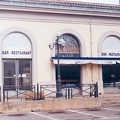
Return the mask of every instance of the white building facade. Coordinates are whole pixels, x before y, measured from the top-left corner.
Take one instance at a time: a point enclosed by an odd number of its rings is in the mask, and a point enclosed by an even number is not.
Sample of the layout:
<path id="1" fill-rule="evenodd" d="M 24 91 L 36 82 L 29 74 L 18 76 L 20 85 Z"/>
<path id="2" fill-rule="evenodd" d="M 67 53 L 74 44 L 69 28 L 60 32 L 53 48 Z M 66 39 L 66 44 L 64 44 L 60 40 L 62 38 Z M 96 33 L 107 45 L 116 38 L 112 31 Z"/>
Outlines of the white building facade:
<path id="1" fill-rule="evenodd" d="M 50 50 L 48 46 L 50 42 L 55 42 L 56 38 L 56 34 L 59 30 L 61 38 L 66 41 L 66 47 L 60 51 L 61 84 L 65 84 L 69 83 L 74 84 L 83 84 L 94 83 L 98 82 L 99 93 L 104 93 L 103 87 L 103 83 L 119 82 L 120 78 L 119 72 L 120 72 L 120 32 L 120 9 L 119 5 L 96 4 L 90 3 L 86 3 L 67 1 L 54 1 L 48 0 L 44 1 L 38 0 L 7 0 L 5 1 L 0 1 L 0 46 L 1 50 L 0 59 L 0 86 L 3 87 L 3 85 L 12 85 L 12 89 L 16 89 L 16 86 L 19 86 L 19 90 L 23 90 L 22 86 L 41 84 L 56 84 L 56 78 L 57 74 L 56 70 L 57 62 L 57 56 L 56 49 Z"/>

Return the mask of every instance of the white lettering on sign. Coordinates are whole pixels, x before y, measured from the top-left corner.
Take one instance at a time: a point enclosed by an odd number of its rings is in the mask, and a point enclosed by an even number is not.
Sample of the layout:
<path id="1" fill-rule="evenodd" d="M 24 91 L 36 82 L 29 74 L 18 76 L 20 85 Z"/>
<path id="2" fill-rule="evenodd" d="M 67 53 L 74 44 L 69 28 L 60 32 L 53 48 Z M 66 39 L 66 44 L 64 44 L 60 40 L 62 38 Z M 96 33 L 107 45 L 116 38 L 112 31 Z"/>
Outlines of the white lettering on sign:
<path id="1" fill-rule="evenodd" d="M 91 63 L 96 64 L 116 64 L 116 61 L 111 61 L 107 60 L 109 61 L 105 60 L 94 60 L 96 61 L 91 61 Z"/>
<path id="2" fill-rule="evenodd" d="M 70 60 L 60 60 L 59 63 L 62 64 L 89 64 L 87 63 L 96 64 L 116 64 L 116 60 L 74 60 L 68 59 Z M 56 59 L 54 59 L 53 62 L 54 64 L 58 64 L 58 60 Z"/>
<path id="3" fill-rule="evenodd" d="M 89 59 L 88 61 L 84 60 L 78 60 L 74 62 L 76 63 L 74 64 L 83 64 L 90 63 Z"/>
<path id="4" fill-rule="evenodd" d="M 102 53 L 102 56 L 120 56 L 120 53 L 110 53 L 104 52 L 106 53 Z"/>

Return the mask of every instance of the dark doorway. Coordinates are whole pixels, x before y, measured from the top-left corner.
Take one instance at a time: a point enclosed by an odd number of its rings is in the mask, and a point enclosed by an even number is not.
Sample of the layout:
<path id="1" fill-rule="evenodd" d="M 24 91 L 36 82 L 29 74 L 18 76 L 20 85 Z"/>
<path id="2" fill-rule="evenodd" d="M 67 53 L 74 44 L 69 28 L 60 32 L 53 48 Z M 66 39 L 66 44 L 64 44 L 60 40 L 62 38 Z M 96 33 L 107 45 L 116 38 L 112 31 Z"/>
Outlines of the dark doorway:
<path id="1" fill-rule="evenodd" d="M 102 68 L 103 79 L 103 83 L 111 83 L 120 82 L 120 64 L 117 64 L 113 65 L 103 65 Z"/>
<path id="2" fill-rule="evenodd" d="M 72 84 L 80 84 L 80 66 L 78 65 L 61 65 L 60 68 L 61 80 L 61 84 L 69 84 L 67 83 Z M 56 80 L 57 78 L 57 67 L 56 69 Z"/>

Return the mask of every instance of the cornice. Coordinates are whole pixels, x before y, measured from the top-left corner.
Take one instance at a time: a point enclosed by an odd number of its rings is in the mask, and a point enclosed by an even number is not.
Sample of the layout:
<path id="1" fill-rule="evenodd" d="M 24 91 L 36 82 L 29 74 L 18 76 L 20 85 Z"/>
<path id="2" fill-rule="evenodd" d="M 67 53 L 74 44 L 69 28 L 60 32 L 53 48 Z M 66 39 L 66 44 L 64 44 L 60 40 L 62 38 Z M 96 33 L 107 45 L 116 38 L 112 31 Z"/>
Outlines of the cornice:
<path id="1" fill-rule="evenodd" d="M 115 17 L 119 18 L 120 16 L 120 7 L 118 5 L 94 4 L 79 2 L 78 3 L 74 2 L 69 2 L 63 1 L 65 2 L 59 2 L 59 0 L 57 2 L 54 0 L 44 0 L 46 1 L 40 0 L 8 0 L 3 0 L 5 1 L 0 1 L 0 10 L 10 11 L 14 11 L 19 12 L 17 11 L 28 12 L 46 13 L 57 14 L 65 14 L 76 15 L 93 16 L 111 17 Z"/>

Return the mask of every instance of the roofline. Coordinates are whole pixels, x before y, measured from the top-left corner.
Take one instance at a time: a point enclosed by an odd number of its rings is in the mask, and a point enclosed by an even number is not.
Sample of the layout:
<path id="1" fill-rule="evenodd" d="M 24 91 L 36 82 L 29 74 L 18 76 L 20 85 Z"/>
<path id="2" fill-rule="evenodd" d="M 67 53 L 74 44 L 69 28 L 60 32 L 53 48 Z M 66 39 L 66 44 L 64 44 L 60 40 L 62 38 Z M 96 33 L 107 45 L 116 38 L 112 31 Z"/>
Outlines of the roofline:
<path id="1" fill-rule="evenodd" d="M 82 15 L 99 16 L 116 17 L 120 17 L 120 6 L 118 5 L 101 4 L 88 4 L 85 2 L 80 2 L 76 3 L 72 2 L 68 1 L 70 2 L 50 2 L 50 0 L 46 0 L 48 1 L 46 2 L 43 0 L 33 0 L 37 2 L 31 2 L 28 0 L 3 0 L 5 1 L 0 1 L 0 10 L 7 10 L 22 11 L 37 12 L 58 13 L 67 14 Z"/>

